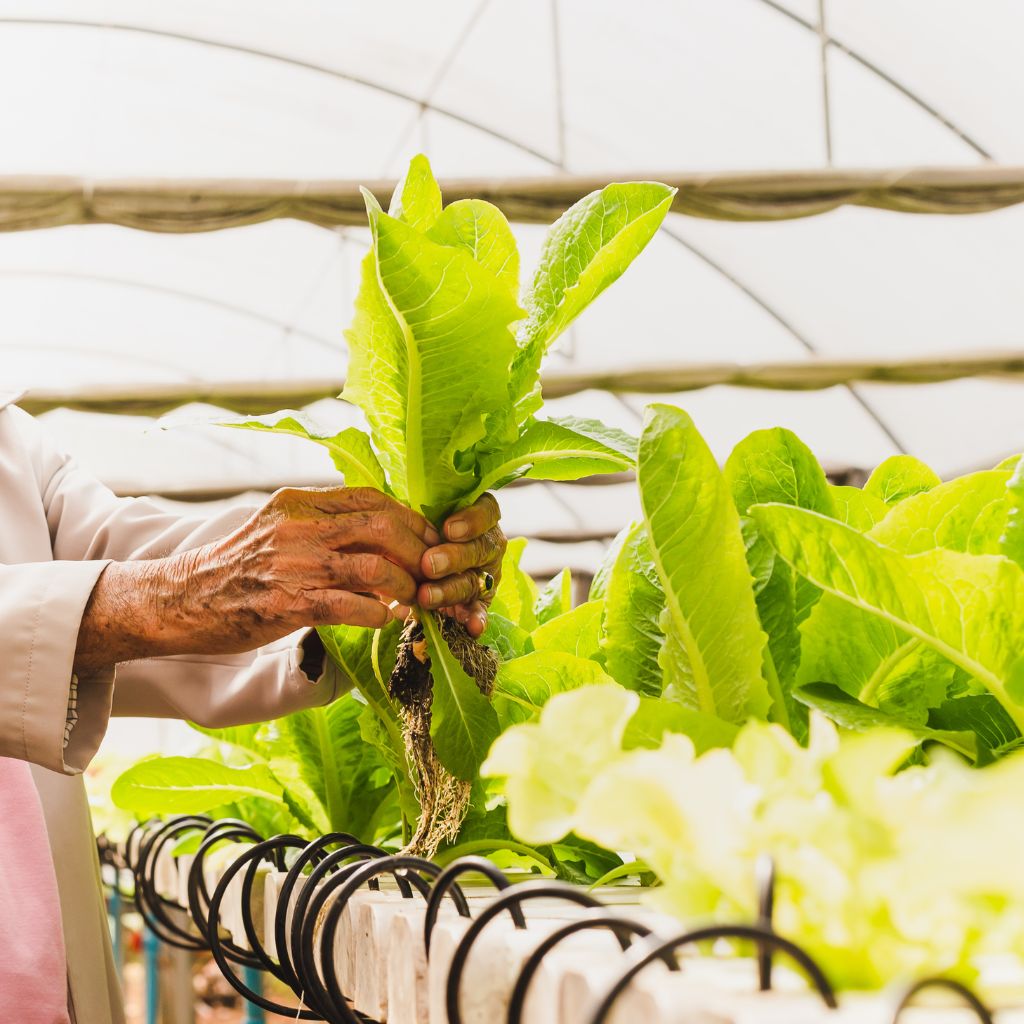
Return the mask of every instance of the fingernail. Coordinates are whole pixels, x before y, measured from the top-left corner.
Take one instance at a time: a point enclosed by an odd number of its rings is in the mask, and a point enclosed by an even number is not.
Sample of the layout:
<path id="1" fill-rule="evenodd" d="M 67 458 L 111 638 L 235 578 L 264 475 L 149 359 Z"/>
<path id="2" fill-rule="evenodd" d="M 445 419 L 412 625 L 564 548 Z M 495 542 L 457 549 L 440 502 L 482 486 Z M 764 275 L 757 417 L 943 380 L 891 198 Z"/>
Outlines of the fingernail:
<path id="1" fill-rule="evenodd" d="M 459 540 L 466 536 L 468 532 L 468 526 L 464 521 L 458 520 L 447 523 L 446 529 L 448 536 L 451 540 Z"/>
<path id="2" fill-rule="evenodd" d="M 439 574 L 445 571 L 449 565 L 449 558 L 444 552 L 439 552 L 431 555 L 430 560 L 431 566 L 434 573 Z"/>
<path id="3" fill-rule="evenodd" d="M 425 539 L 427 544 L 431 546 L 438 544 L 441 540 L 441 536 L 436 529 L 429 525 L 425 533 Z"/>
<path id="4" fill-rule="evenodd" d="M 429 586 L 426 588 L 427 598 L 427 603 L 431 605 L 438 605 L 443 599 L 443 592 L 441 588 L 436 586 Z"/>

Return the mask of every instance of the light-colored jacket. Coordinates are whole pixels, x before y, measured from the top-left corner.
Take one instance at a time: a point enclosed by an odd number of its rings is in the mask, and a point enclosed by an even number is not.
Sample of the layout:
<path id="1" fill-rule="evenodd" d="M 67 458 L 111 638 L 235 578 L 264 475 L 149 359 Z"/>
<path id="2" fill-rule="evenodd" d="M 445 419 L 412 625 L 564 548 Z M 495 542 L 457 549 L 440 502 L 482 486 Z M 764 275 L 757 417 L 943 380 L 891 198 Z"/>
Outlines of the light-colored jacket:
<path id="1" fill-rule="evenodd" d="M 120 991 L 114 972 L 89 813 L 81 773 L 95 753 L 111 714 L 184 718 L 212 727 L 266 720 L 333 700 L 338 678 L 329 669 L 314 683 L 300 670 L 302 633 L 247 655 L 163 658 L 129 664 L 78 683 L 77 721 L 64 745 L 73 661 L 82 614 L 97 579 L 108 561 L 158 557 L 201 545 L 236 528 L 249 512 L 240 508 L 207 520 L 173 516 L 146 499 L 118 499 L 51 444 L 39 424 L 12 403 L 16 396 L 0 394 L 0 735 L 0 756 L 28 760 L 42 800 L 57 876 L 68 962 L 70 996 L 76 1024 L 119 1024 L 123 1019 Z"/>

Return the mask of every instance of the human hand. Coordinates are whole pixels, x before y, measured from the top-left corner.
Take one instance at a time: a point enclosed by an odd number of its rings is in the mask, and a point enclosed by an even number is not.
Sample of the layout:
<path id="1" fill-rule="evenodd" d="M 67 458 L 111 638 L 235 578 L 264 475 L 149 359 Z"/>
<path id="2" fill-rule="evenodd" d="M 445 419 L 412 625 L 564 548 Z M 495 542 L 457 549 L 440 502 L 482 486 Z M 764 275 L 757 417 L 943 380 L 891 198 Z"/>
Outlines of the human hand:
<path id="1" fill-rule="evenodd" d="M 161 559 L 111 563 L 100 577 L 83 618 L 75 661 L 78 672 L 124 660 L 178 654 L 229 654 L 255 649 L 303 627 L 340 624 L 381 627 L 393 616 L 388 603 L 415 601 L 424 552 L 442 539 L 423 517 L 374 489 L 325 488 L 280 490 L 239 528 L 217 542 Z"/>
<path id="2" fill-rule="evenodd" d="M 441 538 L 427 520 L 392 498 L 370 488 L 280 490 L 235 533 L 199 553 L 199 570 L 206 569 L 212 591 L 240 589 L 247 594 L 238 611 L 281 635 L 303 626 L 344 624 L 381 628 L 391 618 L 388 603 L 406 604 L 415 599 L 422 558 L 429 544 L 436 544 Z"/>
<path id="3" fill-rule="evenodd" d="M 495 498 L 489 493 L 481 496 L 473 505 L 450 516 L 442 526 L 447 543 L 430 545 L 422 556 L 420 564 L 421 573 L 428 580 L 418 587 L 416 598 L 422 608 L 444 610 L 464 624 L 472 636 L 479 637 L 487 627 L 487 608 L 492 599 L 501 576 L 501 566 L 507 543 L 499 524 L 500 508 Z M 484 573 L 493 577 L 493 584 L 486 593 L 481 590 L 481 578 Z"/>

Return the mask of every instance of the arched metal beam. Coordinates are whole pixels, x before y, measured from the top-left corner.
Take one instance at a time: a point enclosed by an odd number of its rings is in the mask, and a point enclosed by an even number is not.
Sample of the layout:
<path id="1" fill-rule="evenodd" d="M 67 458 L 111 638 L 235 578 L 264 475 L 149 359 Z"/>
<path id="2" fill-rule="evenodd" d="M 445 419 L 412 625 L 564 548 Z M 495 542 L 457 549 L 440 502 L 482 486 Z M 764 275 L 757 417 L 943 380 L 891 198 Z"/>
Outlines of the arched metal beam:
<path id="1" fill-rule="evenodd" d="M 791 335 L 805 351 L 814 354 L 818 351 L 811 341 L 762 296 L 702 249 L 682 236 L 679 232 L 663 224 L 661 231 L 700 260 L 710 269 L 738 289 Z M 906 451 L 906 447 L 890 426 L 886 423 L 853 385 L 843 385 L 850 395 L 876 425 L 891 444 L 900 452 Z M 558 107 L 560 138 L 560 152 L 557 159 L 543 157 L 555 170 L 567 171 L 567 155 L 565 149 L 565 136 L 564 113 L 560 79 L 561 69 L 556 65 L 556 75 L 558 79 Z M 552 0 L 553 27 L 557 38 L 558 24 L 557 0 Z M 817 32 L 817 27 L 805 22 L 801 23 Z M 763 0 L 775 7 L 773 0 Z"/>
<path id="2" fill-rule="evenodd" d="M 955 135 L 985 160 L 995 160 L 994 156 L 969 134 L 927 101 L 863 54 L 842 42 L 828 32 L 821 33 L 818 25 L 806 19 L 776 0 L 760 0 L 758 1 L 798 25 L 822 38 L 824 44 L 835 48 L 904 96 L 929 116 Z"/>
<path id="3" fill-rule="evenodd" d="M 817 355 L 819 351 L 809 338 L 778 310 L 753 289 L 707 253 L 678 234 L 670 227 L 663 226 L 661 230 L 739 290 L 791 335 L 806 352 Z M 857 404 L 868 414 L 889 441 L 900 452 L 905 452 L 907 448 L 891 428 L 862 396 L 853 385 L 845 383 L 844 387 Z"/>
<path id="4" fill-rule="evenodd" d="M 437 71 L 425 88 L 419 109 L 410 120 L 408 127 L 398 133 L 397 140 L 382 168 L 382 175 L 386 175 L 392 164 L 403 152 L 409 137 L 419 123 L 423 112 L 423 104 L 430 104 L 434 94 L 443 81 L 448 71 L 462 49 L 465 43 L 490 5 L 491 0 L 478 0 L 477 5 L 454 39 L 444 58 L 440 63 Z"/>
<path id="5" fill-rule="evenodd" d="M 129 362 L 170 372 L 185 377 L 184 381 L 176 386 L 199 385 L 200 379 L 179 364 L 149 356 L 140 355 L 133 352 L 116 352 L 92 348 L 86 351 L 71 346 L 42 342 L 25 343 L 6 341 L 0 341 L 0 350 L 30 350 L 34 352 L 45 352 L 57 355 L 71 355 L 97 357 L 120 363 Z"/>
<path id="6" fill-rule="evenodd" d="M 431 109 L 512 146 L 541 160 L 556 169 L 566 170 L 564 162 L 462 115 L 423 101 L 401 90 L 323 65 L 251 47 L 247 47 L 184 33 L 118 22 L 96 22 L 80 19 L 51 19 L 2 16 L 0 24 L 53 25 L 99 30 L 106 29 L 172 39 L 197 45 L 241 53 L 287 64 L 352 82 L 417 105 L 422 109 Z M 810 341 L 799 333 L 764 299 L 692 243 L 686 242 L 676 233 L 669 231 L 669 235 L 740 289 L 793 335 L 799 343 L 812 352 L 816 351 Z M 848 386 L 851 394 L 900 452 L 906 449 L 869 403 Z M 772 0 L 760 0 L 816 32 L 817 28 L 791 14 Z"/>
<path id="7" fill-rule="evenodd" d="M 321 64 L 269 51 L 186 33 L 123 22 L 95 21 L 84 19 L 0 16 L 0 25 L 54 26 L 95 30 L 111 30 L 173 40 L 265 59 L 343 80 L 404 101 L 424 109 L 429 109 L 504 143 L 510 145 L 547 163 L 553 161 L 549 155 L 507 135 L 462 114 L 426 101 L 414 95 L 383 83 Z"/>
<path id="8" fill-rule="evenodd" d="M 108 275 L 67 271 L 0 269 L 0 277 L 11 278 L 28 278 L 78 281 L 163 295 L 205 306 L 258 322 L 327 349 L 336 355 L 344 351 L 337 342 L 331 339 L 297 327 L 284 321 L 255 311 L 246 307 L 182 289 Z"/>

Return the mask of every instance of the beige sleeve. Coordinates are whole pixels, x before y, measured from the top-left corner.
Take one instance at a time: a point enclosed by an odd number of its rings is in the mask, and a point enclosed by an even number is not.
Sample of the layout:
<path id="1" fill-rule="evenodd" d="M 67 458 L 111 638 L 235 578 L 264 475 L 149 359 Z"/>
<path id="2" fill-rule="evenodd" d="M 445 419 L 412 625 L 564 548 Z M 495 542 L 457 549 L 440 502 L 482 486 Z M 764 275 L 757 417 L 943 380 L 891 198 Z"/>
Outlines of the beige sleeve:
<path id="1" fill-rule="evenodd" d="M 207 728 L 218 728 L 269 720 L 300 710 L 329 703 L 339 696 L 341 675 L 327 659 L 319 678 L 314 682 L 300 669 L 303 653 L 300 644 L 307 630 L 251 653 L 219 657 L 181 656 L 130 663 L 118 667 L 113 703 L 113 715 L 187 719 Z"/>
<path id="2" fill-rule="evenodd" d="M 327 664 L 317 680 L 310 680 L 301 668 L 303 631 L 256 652 L 225 657 L 184 657 L 153 659 L 119 666 L 116 673 L 77 680 L 77 718 L 63 747 L 71 686 L 71 671 L 81 618 L 95 582 L 109 561 L 159 557 L 205 544 L 239 526 L 251 512 L 250 508 L 231 508 L 211 518 L 174 515 L 146 499 L 120 499 L 48 442 L 38 424 L 17 408 L 6 412 L 16 417 L 39 487 L 56 562 L 0 567 L 0 617 L 5 641 L 10 633 L 17 662 L 9 656 L 0 670 L 0 756 L 17 756 L 68 774 L 83 770 L 96 751 L 111 714 L 187 718 L 210 727 L 261 721 L 332 701 L 338 692 L 339 675 Z"/>
<path id="3" fill-rule="evenodd" d="M 114 683 L 114 670 L 79 681 L 77 708 L 79 719 L 65 746 L 65 734 L 78 629 L 90 594 L 106 562 L 55 561 L 0 566 L 0 618 L 4 648 L 0 666 L 0 755 L 27 760 L 59 772 L 73 773 L 82 770 L 96 751 L 110 713 Z"/>

